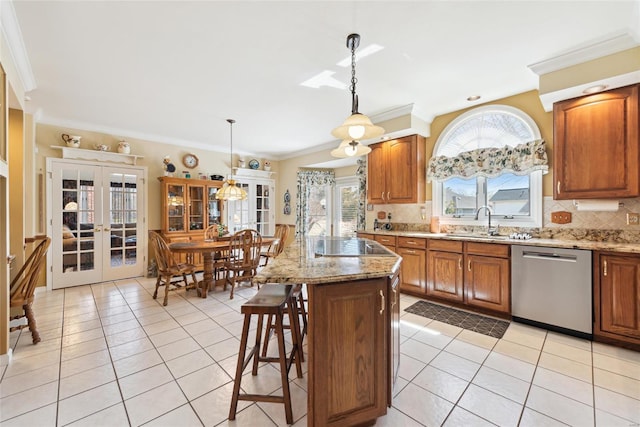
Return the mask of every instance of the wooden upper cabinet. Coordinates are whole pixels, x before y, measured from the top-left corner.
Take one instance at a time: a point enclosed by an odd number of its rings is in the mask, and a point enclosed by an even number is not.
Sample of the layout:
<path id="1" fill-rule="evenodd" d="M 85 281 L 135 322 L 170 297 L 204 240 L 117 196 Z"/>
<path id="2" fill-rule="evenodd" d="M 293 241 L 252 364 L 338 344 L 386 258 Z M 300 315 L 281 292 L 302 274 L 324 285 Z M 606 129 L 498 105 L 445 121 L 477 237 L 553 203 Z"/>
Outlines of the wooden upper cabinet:
<path id="1" fill-rule="evenodd" d="M 368 157 L 368 201 L 373 204 L 390 203 L 424 203 L 426 165 L 425 152 L 425 138 L 416 134 L 405 137 L 370 145 L 372 150 Z"/>
<path id="2" fill-rule="evenodd" d="M 623 197 L 635 197 L 640 195 L 639 152 L 639 110 L 638 84 L 605 92 L 560 102 L 554 104 L 554 147 L 553 166 L 555 183 L 554 192 L 554 199 L 616 198 Z"/>

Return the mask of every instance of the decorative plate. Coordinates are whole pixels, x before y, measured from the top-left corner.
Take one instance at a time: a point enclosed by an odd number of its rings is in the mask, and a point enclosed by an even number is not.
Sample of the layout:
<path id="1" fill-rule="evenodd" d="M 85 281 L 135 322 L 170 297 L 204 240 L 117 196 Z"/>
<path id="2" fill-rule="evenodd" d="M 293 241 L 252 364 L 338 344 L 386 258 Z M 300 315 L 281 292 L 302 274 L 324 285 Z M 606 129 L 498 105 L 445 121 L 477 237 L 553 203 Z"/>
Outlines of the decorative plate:
<path id="1" fill-rule="evenodd" d="M 285 203 L 289 203 L 290 201 L 290 195 L 289 190 L 286 190 L 285 194 L 284 195 L 284 201 Z"/>
<path id="2" fill-rule="evenodd" d="M 257 169 L 260 167 L 260 164 L 258 160 L 254 159 L 251 159 L 248 164 L 249 168 L 256 170 Z"/>

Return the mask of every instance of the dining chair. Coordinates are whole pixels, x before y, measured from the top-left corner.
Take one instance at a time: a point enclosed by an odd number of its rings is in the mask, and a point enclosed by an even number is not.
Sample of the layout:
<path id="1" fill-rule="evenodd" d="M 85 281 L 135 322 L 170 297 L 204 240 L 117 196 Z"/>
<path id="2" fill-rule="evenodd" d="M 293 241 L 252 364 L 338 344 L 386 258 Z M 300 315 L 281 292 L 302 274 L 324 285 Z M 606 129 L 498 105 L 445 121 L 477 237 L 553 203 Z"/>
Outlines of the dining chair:
<path id="1" fill-rule="evenodd" d="M 238 232 L 231 236 L 229 243 L 229 257 L 225 263 L 226 274 L 225 279 L 225 290 L 228 284 L 231 284 L 230 299 L 233 299 L 235 286 L 238 282 L 247 281 L 251 281 L 257 270 L 260 258 L 260 252 L 262 244 L 262 237 L 258 231 L 250 229 L 246 229 Z"/>
<path id="2" fill-rule="evenodd" d="M 161 285 L 165 286 L 165 292 L 163 305 L 166 306 L 168 303 L 168 294 L 170 289 L 171 281 L 174 277 L 181 277 L 185 284 L 185 289 L 190 289 L 197 285 L 196 273 L 196 265 L 188 263 L 178 263 L 175 259 L 167 243 L 159 233 L 153 231 L 149 231 L 149 239 L 156 261 L 158 268 L 158 276 L 154 293 L 152 298 L 157 299 L 158 290 Z M 190 287 L 187 281 L 187 274 L 191 274 L 193 282 Z"/>
<path id="3" fill-rule="evenodd" d="M 279 255 L 283 250 L 287 244 L 290 229 L 289 225 L 285 224 L 278 224 L 275 230 L 274 237 L 278 239 L 268 247 L 266 251 L 262 251 L 260 255 L 263 262 L 259 266 L 266 266 L 270 258 L 273 258 Z"/>
<path id="4" fill-rule="evenodd" d="M 10 288 L 10 308 L 22 308 L 23 312 L 10 318 L 10 320 L 14 320 L 26 317 L 27 321 L 27 325 L 22 325 L 10 327 L 10 332 L 28 327 L 31 331 L 33 344 L 37 344 L 41 339 L 37 330 L 35 318 L 32 306 L 35 289 L 40 271 L 45 262 L 46 257 L 46 253 L 52 240 L 48 237 L 42 240 L 27 259 L 11 283 Z"/>
<path id="5" fill-rule="evenodd" d="M 219 251 L 216 251 L 213 256 L 214 262 L 213 261 L 214 276 L 217 281 L 219 274 L 224 272 L 225 263 L 228 259 L 229 255 L 227 250 L 223 250 Z M 216 241 L 220 239 L 220 227 L 218 224 L 214 224 L 207 227 L 204 231 L 204 240 Z"/>

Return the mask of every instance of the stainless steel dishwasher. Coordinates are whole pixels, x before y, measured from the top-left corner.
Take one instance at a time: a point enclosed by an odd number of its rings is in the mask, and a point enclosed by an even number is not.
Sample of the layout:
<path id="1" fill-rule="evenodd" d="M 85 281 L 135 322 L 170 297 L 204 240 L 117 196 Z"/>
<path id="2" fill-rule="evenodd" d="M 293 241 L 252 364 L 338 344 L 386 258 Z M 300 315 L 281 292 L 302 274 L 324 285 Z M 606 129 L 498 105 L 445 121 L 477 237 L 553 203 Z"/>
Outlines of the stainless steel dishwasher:
<path id="1" fill-rule="evenodd" d="M 591 251 L 570 249 L 512 245 L 512 314 L 513 320 L 585 338 L 592 339 L 593 316 L 592 311 L 592 260 Z"/>

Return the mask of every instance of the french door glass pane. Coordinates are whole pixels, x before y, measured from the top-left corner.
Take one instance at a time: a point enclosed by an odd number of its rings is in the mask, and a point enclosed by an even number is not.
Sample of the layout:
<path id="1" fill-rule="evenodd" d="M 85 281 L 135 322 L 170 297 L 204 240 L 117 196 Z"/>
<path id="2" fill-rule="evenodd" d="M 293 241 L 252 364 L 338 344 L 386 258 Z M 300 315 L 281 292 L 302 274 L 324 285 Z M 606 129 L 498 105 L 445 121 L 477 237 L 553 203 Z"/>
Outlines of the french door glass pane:
<path id="1" fill-rule="evenodd" d="M 110 224 L 106 226 L 110 234 L 110 266 L 116 268 L 125 265 L 132 265 L 136 263 L 137 245 L 137 179 L 136 175 L 132 175 L 121 173 L 111 173 L 109 176 L 109 212 Z"/>
<path id="2" fill-rule="evenodd" d="M 487 192 L 488 204 L 492 209 L 495 215 L 515 216 L 520 215 L 530 216 L 530 179 L 529 175 L 520 176 L 512 174 L 506 173 L 496 177 L 487 179 Z"/>
<path id="3" fill-rule="evenodd" d="M 63 246 L 62 267 L 62 272 L 95 270 L 95 244 L 94 229 L 95 207 L 95 196 L 94 175 L 92 171 L 64 169 L 62 173 L 62 224 L 61 229 Z"/>
<path id="4" fill-rule="evenodd" d="M 343 237 L 354 237 L 357 229 L 357 223 L 360 195 L 359 197 L 358 185 L 351 185 L 347 186 L 338 186 L 339 196 L 339 203 L 340 203 L 336 220 L 337 224 L 337 235 Z"/>
<path id="5" fill-rule="evenodd" d="M 328 230 L 329 222 L 329 218 L 327 206 L 327 192 L 328 186 L 312 186 L 308 202 L 308 226 L 307 235 L 312 236 L 325 236 L 329 235 Z"/>
<path id="6" fill-rule="evenodd" d="M 455 178 L 451 178 L 443 182 L 443 214 L 451 216 L 467 216 L 474 215 L 477 208 L 477 192 L 478 184 L 476 178 L 467 179 Z"/>
<path id="7" fill-rule="evenodd" d="M 269 221 L 270 215 L 269 208 L 269 186 L 262 184 L 256 184 L 256 229 L 259 233 L 264 234 L 268 233 L 269 227 Z"/>

